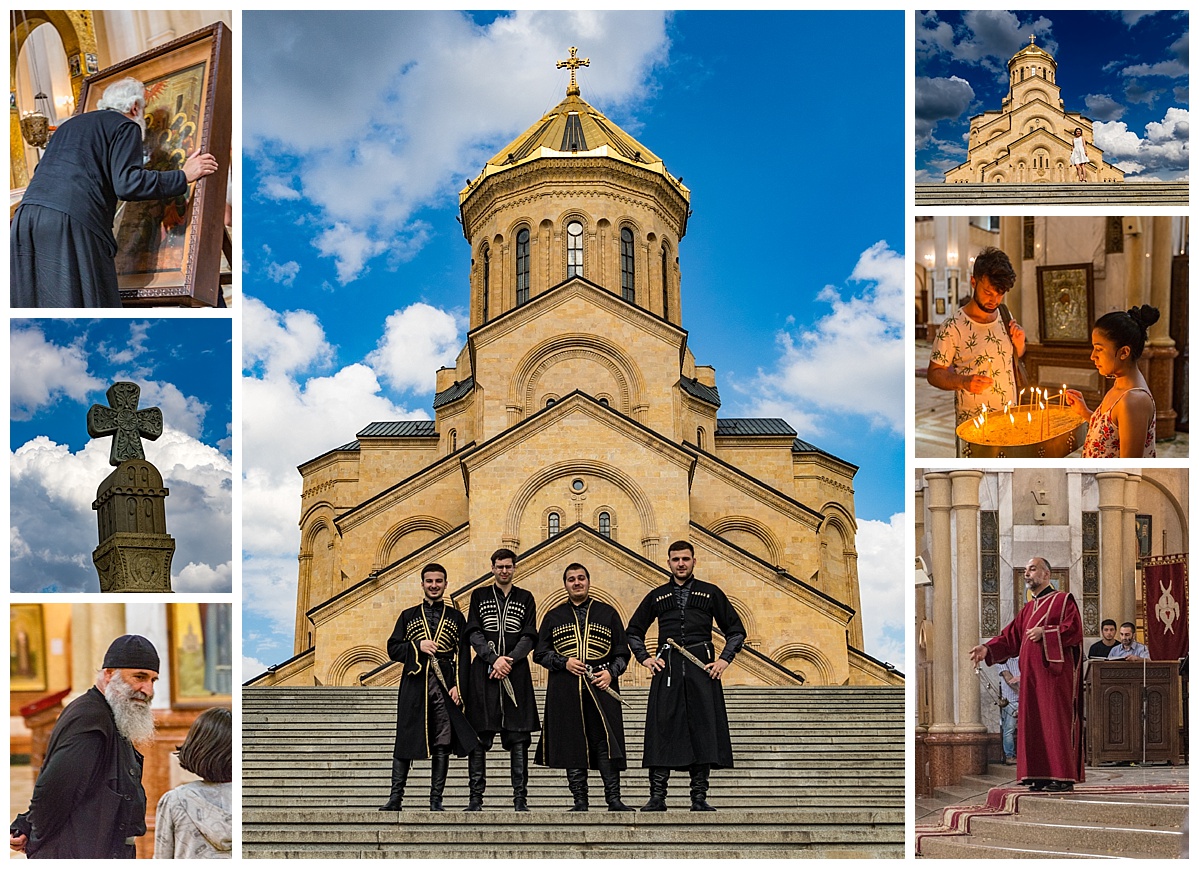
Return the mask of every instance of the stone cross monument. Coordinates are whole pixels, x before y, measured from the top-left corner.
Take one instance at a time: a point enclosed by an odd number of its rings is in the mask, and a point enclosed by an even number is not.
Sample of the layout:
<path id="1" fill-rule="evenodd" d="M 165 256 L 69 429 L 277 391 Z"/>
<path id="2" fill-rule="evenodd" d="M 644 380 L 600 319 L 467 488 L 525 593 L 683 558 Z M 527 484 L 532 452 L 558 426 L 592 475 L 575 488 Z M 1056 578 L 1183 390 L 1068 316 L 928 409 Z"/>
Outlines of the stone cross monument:
<path id="1" fill-rule="evenodd" d="M 99 543 L 93 554 L 102 592 L 172 592 L 170 568 L 176 543 L 166 530 L 165 499 L 169 493 L 158 470 L 146 459 L 141 439 L 156 440 L 164 430 L 160 408 L 137 409 L 141 388 L 132 382 L 116 382 L 107 390 L 108 406 L 92 405 L 87 414 L 87 430 L 90 437 L 113 437 L 109 463 L 117 468 L 100 485 L 92 508 L 97 511 Z"/>

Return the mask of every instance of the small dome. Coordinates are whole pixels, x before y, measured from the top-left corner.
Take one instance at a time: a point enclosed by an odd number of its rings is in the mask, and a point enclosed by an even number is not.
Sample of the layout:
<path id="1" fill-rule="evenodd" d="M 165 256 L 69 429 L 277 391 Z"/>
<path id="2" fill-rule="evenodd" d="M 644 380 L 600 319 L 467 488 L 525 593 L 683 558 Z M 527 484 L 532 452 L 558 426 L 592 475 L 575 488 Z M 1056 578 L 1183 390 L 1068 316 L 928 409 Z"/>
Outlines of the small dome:
<path id="1" fill-rule="evenodd" d="M 1033 35 L 1029 37 L 1030 43 L 1015 54 L 1009 61 L 1009 67 L 1019 62 L 1029 59 L 1035 59 L 1056 66 L 1054 58 L 1044 49 L 1036 45 L 1034 41 L 1036 37 Z"/>
<path id="2" fill-rule="evenodd" d="M 608 157 L 630 165 L 635 165 L 663 176 L 689 201 L 689 190 L 666 170 L 662 160 L 581 98 L 577 87 L 568 90 L 566 98 L 488 161 L 478 176 L 470 181 L 460 193 L 460 202 L 464 202 L 485 178 L 538 159 L 581 157 Z"/>

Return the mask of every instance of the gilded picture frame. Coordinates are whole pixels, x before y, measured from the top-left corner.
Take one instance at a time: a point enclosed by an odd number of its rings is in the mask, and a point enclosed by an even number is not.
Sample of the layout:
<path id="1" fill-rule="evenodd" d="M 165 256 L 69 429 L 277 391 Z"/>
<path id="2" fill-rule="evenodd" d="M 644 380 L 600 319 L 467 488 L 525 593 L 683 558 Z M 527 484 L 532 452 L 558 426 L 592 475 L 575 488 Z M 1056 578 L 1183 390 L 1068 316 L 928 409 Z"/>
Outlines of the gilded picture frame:
<path id="1" fill-rule="evenodd" d="M 218 171 L 189 185 L 187 194 L 173 199 L 123 203 L 118 210 L 114 231 L 118 246 L 116 261 L 122 301 L 127 306 L 217 306 L 220 299 L 220 275 L 226 194 L 231 156 L 232 116 L 231 34 L 226 24 L 216 23 L 101 71 L 84 80 L 79 101 L 80 111 L 93 111 L 106 86 L 129 75 L 145 83 L 147 92 L 145 149 L 146 167 L 158 170 L 181 168 L 186 156 L 196 149 L 216 156 Z"/>
<path id="2" fill-rule="evenodd" d="M 1043 345 L 1090 345 L 1094 319 L 1094 299 L 1093 268 L 1091 263 L 1037 266 L 1037 294 L 1040 319 L 1040 338 Z"/>
<path id="3" fill-rule="evenodd" d="M 10 692 L 41 692 L 47 690 L 47 657 L 43 610 L 41 604 L 10 604 Z"/>
<path id="4" fill-rule="evenodd" d="M 232 704 L 232 605 L 227 603 L 173 603 L 168 606 L 168 637 L 170 645 L 170 684 L 172 709 L 205 708 L 216 705 Z"/>

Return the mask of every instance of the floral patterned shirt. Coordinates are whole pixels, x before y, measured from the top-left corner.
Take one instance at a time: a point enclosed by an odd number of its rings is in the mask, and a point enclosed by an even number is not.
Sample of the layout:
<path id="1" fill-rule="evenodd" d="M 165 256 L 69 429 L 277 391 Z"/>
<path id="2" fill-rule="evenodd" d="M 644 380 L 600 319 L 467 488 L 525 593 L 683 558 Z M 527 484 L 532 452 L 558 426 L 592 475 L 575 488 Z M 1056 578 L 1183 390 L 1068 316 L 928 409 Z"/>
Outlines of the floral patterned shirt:
<path id="1" fill-rule="evenodd" d="M 955 407 L 957 424 L 977 414 L 984 405 L 992 411 L 998 411 L 1006 402 L 1013 402 L 1017 399 L 1013 366 L 1014 347 L 999 315 L 993 322 L 984 324 L 973 320 L 960 308 L 952 317 L 943 322 L 934 340 L 929 363 L 953 368 L 960 375 L 983 375 L 993 379 L 992 387 L 978 395 L 963 389 L 955 390 Z"/>
<path id="2" fill-rule="evenodd" d="M 1148 392 L 1138 386 L 1128 390 L 1116 400 L 1108 411 L 1104 412 L 1097 408 L 1091 416 L 1082 454 L 1083 458 L 1116 458 L 1121 457 L 1119 431 L 1112 414 L 1116 406 L 1129 392 L 1136 391 Z M 1156 409 L 1154 404 L 1149 420 L 1143 452 L 1143 458 L 1156 458 Z"/>

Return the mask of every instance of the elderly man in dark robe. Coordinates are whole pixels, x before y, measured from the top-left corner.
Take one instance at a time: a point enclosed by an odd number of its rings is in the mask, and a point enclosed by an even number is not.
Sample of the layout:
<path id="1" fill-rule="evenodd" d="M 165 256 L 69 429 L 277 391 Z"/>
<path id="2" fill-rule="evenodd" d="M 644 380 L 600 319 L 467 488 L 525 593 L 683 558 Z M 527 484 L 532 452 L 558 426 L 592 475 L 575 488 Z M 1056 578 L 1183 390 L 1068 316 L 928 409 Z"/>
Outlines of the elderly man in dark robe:
<path id="1" fill-rule="evenodd" d="M 1033 791 L 1072 791 L 1075 783 L 1084 782 L 1082 731 L 1083 706 L 1082 689 L 1082 626 L 1079 610 L 1072 596 L 1051 587 L 1051 567 L 1045 558 L 1033 557 L 1025 567 L 1025 584 L 1033 596 L 998 636 L 972 649 L 969 656 L 974 663 L 997 664 L 1015 656 L 1019 659 L 1021 686 L 1017 730 L 1017 777 Z"/>
<path id="2" fill-rule="evenodd" d="M 108 86 L 94 111 L 82 113 L 63 122 L 53 134 L 12 220 L 10 230 L 10 294 L 12 307 L 122 307 L 114 256 L 118 248 L 112 231 L 118 200 L 132 201 L 165 199 L 186 193 L 188 184 L 217 170 L 217 161 L 212 155 L 195 152 L 187 157 L 182 168 L 162 172 L 143 169 L 143 139 L 145 131 L 145 87 L 134 78 L 124 78 Z"/>
<path id="3" fill-rule="evenodd" d="M 440 564 L 429 563 L 421 571 L 423 602 L 402 612 L 387 643 L 389 658 L 404 665 L 397 706 L 396 736 L 393 750 L 392 779 L 389 798 L 379 811 L 400 811 L 411 763 L 415 759 L 431 758 L 430 811 L 444 811 L 443 796 L 451 752 L 460 757 L 468 755 L 478 744 L 477 737 L 460 708 L 462 701 L 458 688 L 466 682 L 469 655 L 463 614 L 443 601 L 448 572 Z"/>
<path id="4" fill-rule="evenodd" d="M 466 715 L 479 737 L 479 745 L 469 756 L 469 803 L 465 811 L 482 811 L 486 782 L 486 754 L 498 732 L 502 747 L 509 752 L 514 811 L 527 812 L 528 755 L 533 733 L 541 729 L 528 657 L 537 644 L 536 603 L 530 591 L 514 586 L 516 554 L 508 548 L 500 548 L 490 557 L 494 583 L 476 589 L 471 593 L 467 622 L 467 637 L 474 654 L 467 686 Z"/>
<path id="5" fill-rule="evenodd" d="M 645 726 L 643 766 L 649 768 L 650 798 L 641 811 L 667 811 L 666 796 L 671 769 L 689 771 L 691 811 L 715 811 L 707 801 L 710 769 L 733 767 L 731 740 L 720 677 L 743 645 L 747 635 L 741 621 L 721 588 L 693 577 L 696 561 L 691 543 L 676 540 L 667 551 L 673 580 L 647 594 L 626 627 L 631 650 L 640 663 L 653 672 Z M 656 655 L 646 647 L 646 634 L 655 619 L 658 623 L 658 650 Z M 712 641 L 713 620 L 726 637 L 724 647 L 718 659 Z"/>
<path id="6" fill-rule="evenodd" d="M 135 634 L 116 638 L 107 650 L 95 685 L 64 708 L 53 728 L 28 811 L 17 816 L 10 828 L 10 847 L 30 858 L 117 859 L 135 857 L 135 838 L 146 833 L 146 797 L 141 781 L 144 758 L 134 744 L 149 744 L 154 738 L 154 719 L 150 705 L 159 671 L 159 656 L 149 640 Z"/>
<path id="7" fill-rule="evenodd" d="M 626 669 L 630 655 L 621 619 L 613 607 L 591 598 L 589 572 L 583 564 L 571 563 L 564 571 L 564 584 L 569 599 L 546 613 L 540 629 L 534 660 L 549 671 L 546 690 L 544 727 L 535 757 L 537 764 L 566 770 L 568 785 L 574 801 L 571 812 L 589 811 L 588 769 L 598 769 L 603 783 L 608 811 L 633 811 L 621 799 L 620 772 L 626 768 L 623 719 L 620 700 L 612 694 L 619 694 L 619 677 Z"/>

